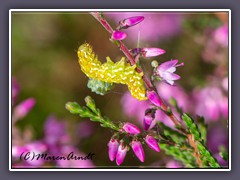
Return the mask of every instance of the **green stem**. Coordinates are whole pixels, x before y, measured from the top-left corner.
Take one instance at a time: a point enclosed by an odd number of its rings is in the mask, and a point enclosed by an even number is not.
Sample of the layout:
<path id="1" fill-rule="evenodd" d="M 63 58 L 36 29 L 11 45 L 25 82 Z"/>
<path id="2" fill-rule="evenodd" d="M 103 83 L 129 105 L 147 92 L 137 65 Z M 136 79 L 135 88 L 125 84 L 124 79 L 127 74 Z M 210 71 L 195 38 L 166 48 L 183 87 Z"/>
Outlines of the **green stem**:
<path id="1" fill-rule="evenodd" d="M 121 129 L 106 117 L 103 117 L 100 113 L 100 112 L 96 107 L 94 103 L 95 103 L 91 97 L 89 96 L 85 98 L 85 99 L 87 106 L 88 107 L 82 107 L 76 102 L 70 102 L 66 103 L 65 108 L 71 112 L 73 114 L 77 114 L 81 117 L 88 118 L 92 121 L 97 122 L 99 122 L 103 128 L 104 127 L 110 128 L 116 131 L 118 131 Z"/>

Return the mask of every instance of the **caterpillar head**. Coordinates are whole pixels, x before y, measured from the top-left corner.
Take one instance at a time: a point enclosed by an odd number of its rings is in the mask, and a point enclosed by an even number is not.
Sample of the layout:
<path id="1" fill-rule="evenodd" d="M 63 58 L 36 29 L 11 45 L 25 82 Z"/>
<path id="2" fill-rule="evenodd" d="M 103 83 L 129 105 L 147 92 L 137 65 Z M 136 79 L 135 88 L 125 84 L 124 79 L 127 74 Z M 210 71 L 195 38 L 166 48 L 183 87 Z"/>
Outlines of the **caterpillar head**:
<path id="1" fill-rule="evenodd" d="M 92 47 L 89 45 L 91 44 L 85 43 L 81 45 L 78 49 L 79 52 L 87 52 L 92 53 Z"/>

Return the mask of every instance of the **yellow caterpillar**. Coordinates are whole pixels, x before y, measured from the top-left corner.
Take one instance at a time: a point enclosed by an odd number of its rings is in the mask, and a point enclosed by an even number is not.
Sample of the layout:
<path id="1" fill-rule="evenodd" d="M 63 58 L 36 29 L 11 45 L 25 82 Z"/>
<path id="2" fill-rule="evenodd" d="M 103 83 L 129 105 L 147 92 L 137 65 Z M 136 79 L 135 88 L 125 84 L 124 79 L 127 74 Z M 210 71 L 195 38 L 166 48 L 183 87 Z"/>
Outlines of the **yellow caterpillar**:
<path id="1" fill-rule="evenodd" d="M 82 45 L 81 45 L 78 50 L 78 61 L 80 65 L 82 71 L 90 78 L 98 79 L 99 80 L 110 83 L 117 83 L 126 84 L 133 97 L 137 98 L 139 100 L 146 100 L 146 91 L 143 80 L 142 79 L 143 73 L 139 73 L 135 71 L 136 65 L 132 66 L 128 63 L 125 62 L 125 58 L 123 58 L 119 61 L 115 63 L 108 57 L 106 58 L 107 62 L 103 64 L 99 61 L 97 56 L 94 53 L 91 46 L 87 43 L 86 43 Z"/>

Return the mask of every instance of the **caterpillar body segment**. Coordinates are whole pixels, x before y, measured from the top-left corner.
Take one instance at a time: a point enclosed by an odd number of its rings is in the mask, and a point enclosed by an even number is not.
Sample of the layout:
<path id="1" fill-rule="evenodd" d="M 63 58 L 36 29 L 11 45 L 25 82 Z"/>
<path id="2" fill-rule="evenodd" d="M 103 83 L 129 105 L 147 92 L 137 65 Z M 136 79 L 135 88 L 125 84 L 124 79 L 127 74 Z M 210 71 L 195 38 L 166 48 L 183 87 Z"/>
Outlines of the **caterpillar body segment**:
<path id="1" fill-rule="evenodd" d="M 125 58 L 123 58 L 119 61 L 115 63 L 108 57 L 106 58 L 107 62 L 102 64 L 98 59 L 98 58 L 93 51 L 92 47 L 87 43 L 86 43 L 82 45 L 81 45 L 78 50 L 78 61 L 80 65 L 82 71 L 90 78 L 97 79 L 106 82 L 111 83 L 115 83 L 126 84 L 133 97 L 137 98 L 139 100 L 146 100 L 146 91 L 143 80 L 142 79 L 143 73 L 139 73 L 135 71 L 136 65 L 131 66 L 130 64 L 125 62 Z"/>

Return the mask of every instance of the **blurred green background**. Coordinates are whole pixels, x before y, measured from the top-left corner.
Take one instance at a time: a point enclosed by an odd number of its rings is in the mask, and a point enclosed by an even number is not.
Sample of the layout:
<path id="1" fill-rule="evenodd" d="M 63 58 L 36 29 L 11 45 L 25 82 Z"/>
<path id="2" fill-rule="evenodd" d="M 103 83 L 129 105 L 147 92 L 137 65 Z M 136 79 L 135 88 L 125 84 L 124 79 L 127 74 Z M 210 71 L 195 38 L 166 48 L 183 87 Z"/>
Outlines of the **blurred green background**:
<path id="1" fill-rule="evenodd" d="M 79 143 L 74 132 L 77 123 L 84 120 L 71 114 L 65 109 L 65 103 L 69 101 L 76 101 L 84 106 L 84 98 L 88 95 L 92 96 L 95 100 L 97 105 L 101 110 L 103 114 L 118 122 L 121 121 L 129 120 L 124 114 L 120 103 L 121 97 L 128 88 L 122 85 L 118 85 L 109 93 L 104 96 L 101 96 L 91 92 L 87 87 L 87 82 L 88 78 L 81 72 L 77 59 L 77 50 L 80 45 L 86 42 L 90 43 L 93 47 L 95 52 L 103 62 L 106 56 L 110 56 L 112 60 L 119 60 L 122 55 L 118 48 L 109 41 L 110 36 L 104 29 L 92 16 L 87 13 L 69 13 L 63 12 L 59 13 L 37 12 L 13 12 L 12 17 L 12 76 L 16 78 L 21 87 L 18 102 L 32 96 L 36 99 L 36 105 L 26 118 L 18 123 L 19 128 L 31 126 L 34 132 L 34 138 L 39 139 L 43 137 L 43 128 L 45 120 L 49 115 L 53 114 L 60 119 L 64 119 L 68 120 L 68 127 L 73 139 L 79 146 L 82 151 L 101 153 L 93 162 L 97 165 L 112 165 L 108 159 L 107 154 L 107 144 L 111 136 L 112 132 L 106 129 L 99 127 L 98 123 L 93 124 L 95 131 L 93 135 L 84 140 Z M 195 13 L 183 15 L 181 29 L 180 33 L 174 37 L 147 44 L 165 49 L 168 53 L 156 58 L 160 61 L 165 61 L 174 58 L 178 58 L 180 62 L 185 62 L 184 68 L 180 68 L 176 71 L 183 77 L 179 82 L 189 93 L 196 85 L 204 84 L 207 76 L 212 73 L 216 65 L 203 62 L 201 54 L 204 46 L 196 44 L 194 37 L 202 33 L 206 27 L 215 28 L 224 23 L 213 13 Z M 133 153 L 129 151 L 128 161 L 136 166 L 137 159 L 133 157 Z M 137 40 L 134 42 L 125 41 L 129 49 L 136 47 Z M 142 60 L 146 71 L 150 70 L 150 61 L 146 61 Z M 155 153 L 146 159 L 146 165 L 157 157 Z M 110 21 L 111 25 L 118 25 L 114 21 Z"/>

